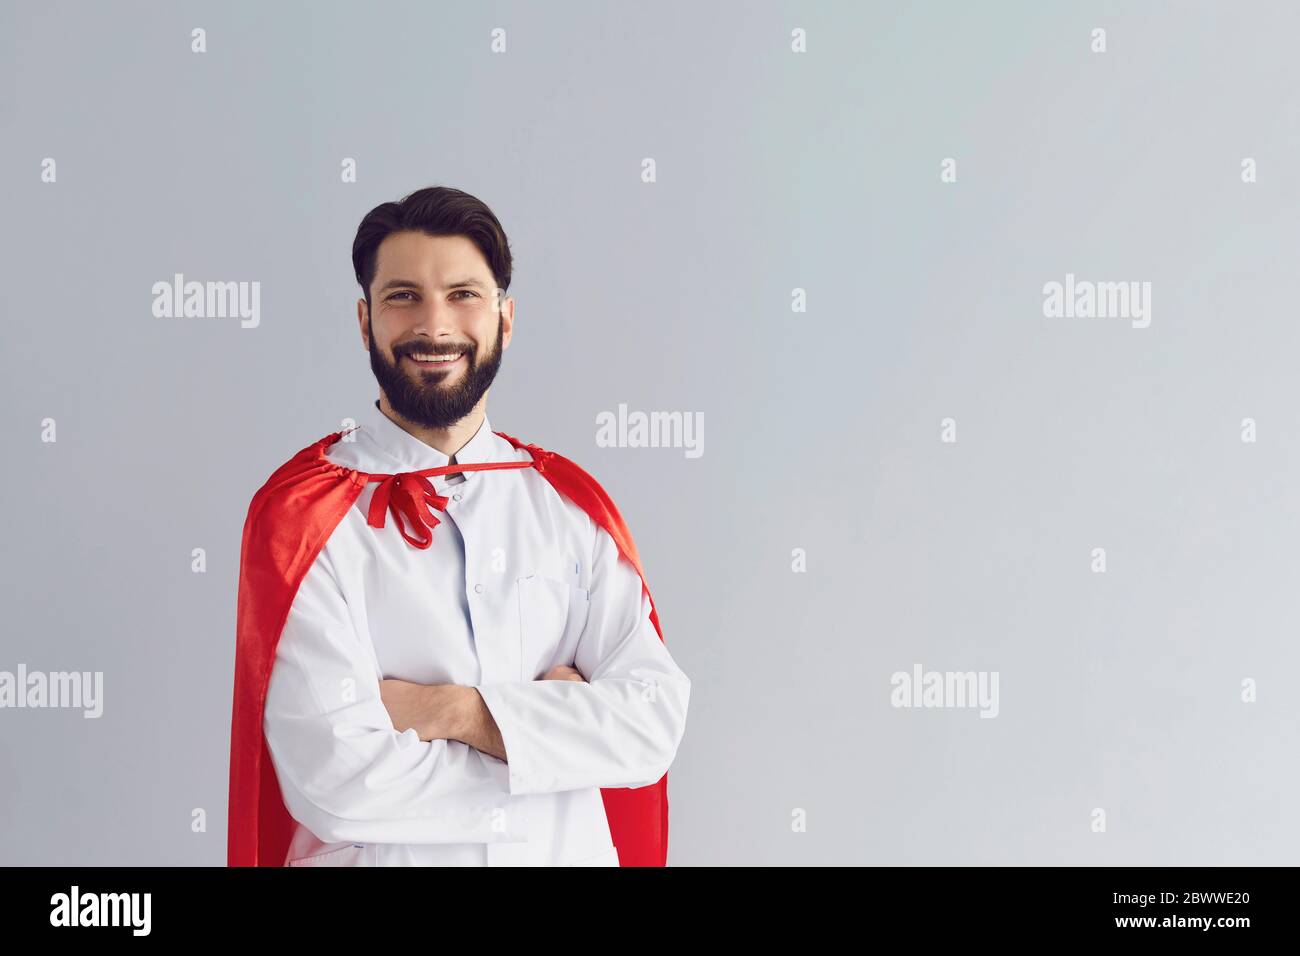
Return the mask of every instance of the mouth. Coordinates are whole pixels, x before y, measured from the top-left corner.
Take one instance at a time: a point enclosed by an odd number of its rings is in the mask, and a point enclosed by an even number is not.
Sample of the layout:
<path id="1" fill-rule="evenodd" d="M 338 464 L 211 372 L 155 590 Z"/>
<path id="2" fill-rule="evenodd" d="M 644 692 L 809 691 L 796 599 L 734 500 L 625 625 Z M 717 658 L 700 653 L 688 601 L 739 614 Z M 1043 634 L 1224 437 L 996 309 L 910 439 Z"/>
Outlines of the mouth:
<path id="1" fill-rule="evenodd" d="M 457 353 L 454 358 L 428 353 L 420 353 L 418 358 L 416 354 L 407 353 L 403 356 L 403 360 L 422 370 L 440 370 L 457 368 L 465 362 L 465 353 Z"/>

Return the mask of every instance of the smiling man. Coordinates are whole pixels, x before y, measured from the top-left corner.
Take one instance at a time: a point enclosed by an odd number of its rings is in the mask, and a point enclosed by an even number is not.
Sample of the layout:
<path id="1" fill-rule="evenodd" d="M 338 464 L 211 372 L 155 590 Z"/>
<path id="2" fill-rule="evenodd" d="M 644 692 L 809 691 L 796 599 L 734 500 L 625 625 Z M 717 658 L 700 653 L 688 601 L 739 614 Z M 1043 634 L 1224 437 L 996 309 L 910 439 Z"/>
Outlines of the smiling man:
<path id="1" fill-rule="evenodd" d="M 241 557 L 231 761 L 229 860 L 232 865 L 663 865 L 667 855 L 667 771 L 684 733 L 690 682 L 668 653 L 631 534 L 608 495 L 587 472 L 563 456 L 493 430 L 486 415 L 488 392 L 512 339 L 511 253 L 499 221 L 481 201 L 458 190 L 438 186 L 377 207 L 361 223 L 353 247 L 359 332 L 380 390 L 351 430 L 335 433 L 302 450 L 271 476 L 250 504 Z"/>

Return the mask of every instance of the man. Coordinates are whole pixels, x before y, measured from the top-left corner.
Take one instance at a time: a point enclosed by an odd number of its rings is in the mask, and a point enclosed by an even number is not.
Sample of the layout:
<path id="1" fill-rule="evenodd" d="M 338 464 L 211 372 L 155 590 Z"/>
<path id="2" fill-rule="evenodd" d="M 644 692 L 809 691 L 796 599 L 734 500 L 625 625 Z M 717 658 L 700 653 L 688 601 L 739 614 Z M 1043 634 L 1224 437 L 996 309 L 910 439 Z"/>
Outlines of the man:
<path id="1" fill-rule="evenodd" d="M 600 485 L 568 459 L 493 431 L 486 414 L 487 393 L 512 338 L 511 257 L 505 233 L 484 203 L 458 190 L 431 187 L 373 209 L 361 223 L 353 248 L 359 328 L 381 395 L 361 411 L 358 425 L 305 449 L 271 477 L 250 506 L 241 564 L 235 711 L 232 724 L 230 862 L 234 865 L 663 865 L 666 851 L 666 773 L 684 733 L 690 683 L 668 653 L 630 533 Z M 546 368 L 537 378 L 563 383 L 564 370 Z"/>

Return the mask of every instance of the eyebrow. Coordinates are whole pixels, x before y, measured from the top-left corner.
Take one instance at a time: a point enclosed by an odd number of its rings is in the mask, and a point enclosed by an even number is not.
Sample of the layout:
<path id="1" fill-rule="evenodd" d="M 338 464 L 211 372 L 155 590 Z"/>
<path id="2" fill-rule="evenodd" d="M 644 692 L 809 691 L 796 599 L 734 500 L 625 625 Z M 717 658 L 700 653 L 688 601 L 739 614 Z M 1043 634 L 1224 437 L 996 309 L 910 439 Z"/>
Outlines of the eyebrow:
<path id="1" fill-rule="evenodd" d="M 397 278 L 386 281 L 377 291 L 381 294 L 395 288 L 411 288 L 423 290 L 423 285 L 419 281 Z M 450 290 L 458 288 L 469 287 L 482 289 L 486 287 L 477 279 L 471 277 L 449 283 L 443 288 Z"/>

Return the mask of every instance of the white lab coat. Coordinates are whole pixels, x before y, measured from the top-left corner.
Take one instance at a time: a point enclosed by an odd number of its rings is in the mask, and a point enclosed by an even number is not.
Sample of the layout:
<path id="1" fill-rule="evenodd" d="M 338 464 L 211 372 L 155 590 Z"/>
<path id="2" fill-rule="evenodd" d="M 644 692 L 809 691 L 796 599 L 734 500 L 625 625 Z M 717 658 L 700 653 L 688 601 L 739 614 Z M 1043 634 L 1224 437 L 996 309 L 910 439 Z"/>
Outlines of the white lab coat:
<path id="1" fill-rule="evenodd" d="M 287 809 L 296 822 L 286 865 L 618 865 L 599 788 L 651 786 L 668 770 L 684 732 L 690 684 L 655 631 L 636 570 L 617 553 L 613 539 L 533 468 L 434 476 L 435 490 L 451 499 L 426 551 L 405 542 L 390 512 L 382 530 L 367 525 L 366 516 L 377 483 L 368 483 L 301 582 L 278 645 L 265 704 L 264 729 Z M 504 739 L 506 762 L 455 740 L 420 741 L 416 730 L 396 731 L 378 693 L 381 678 L 477 686 Z M 360 428 L 329 448 L 330 461 L 362 472 L 387 474 L 446 465 L 449 457 L 413 437 L 370 403 L 359 418 Z M 528 452 L 495 435 L 487 419 L 456 456 L 458 463 L 528 460 Z M 536 680 L 557 662 L 577 667 L 588 682 Z"/>

